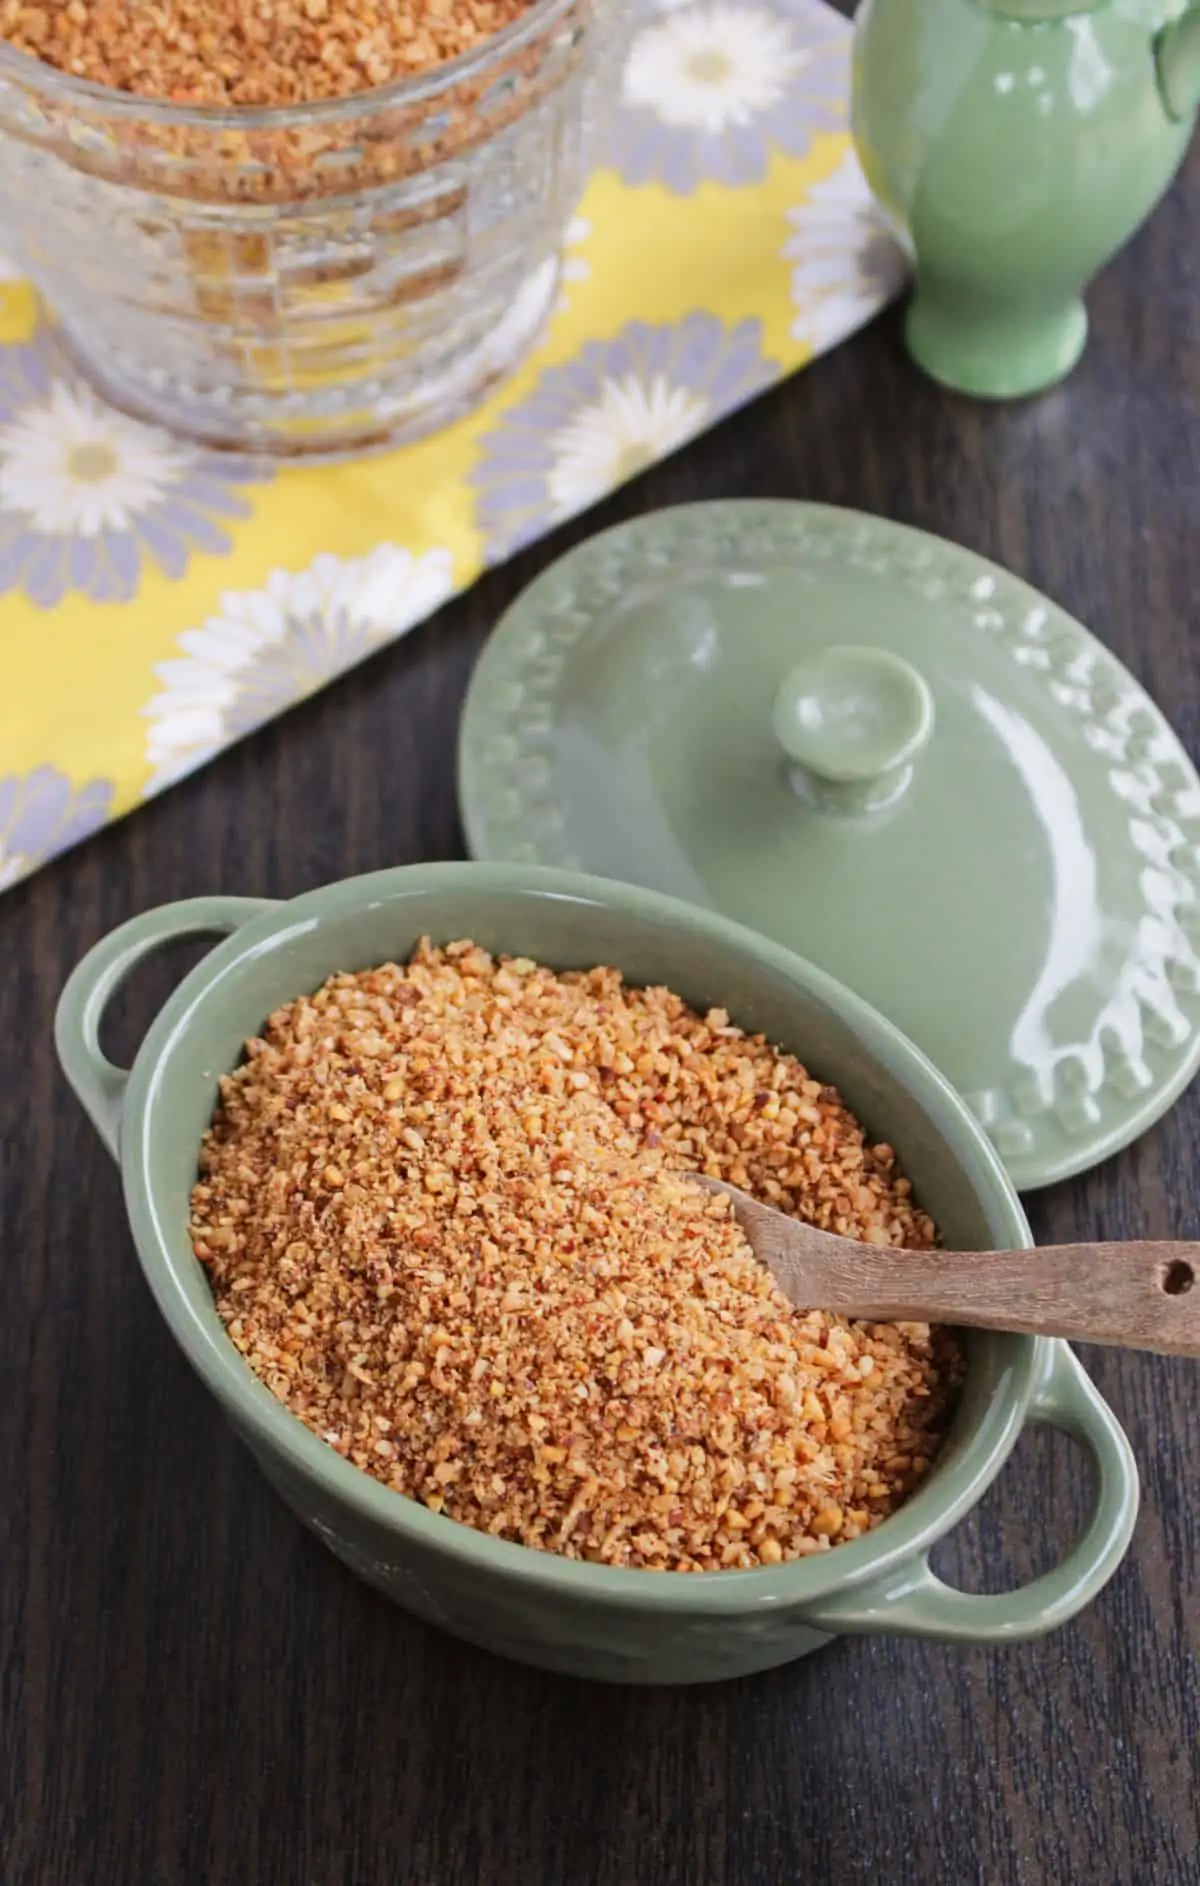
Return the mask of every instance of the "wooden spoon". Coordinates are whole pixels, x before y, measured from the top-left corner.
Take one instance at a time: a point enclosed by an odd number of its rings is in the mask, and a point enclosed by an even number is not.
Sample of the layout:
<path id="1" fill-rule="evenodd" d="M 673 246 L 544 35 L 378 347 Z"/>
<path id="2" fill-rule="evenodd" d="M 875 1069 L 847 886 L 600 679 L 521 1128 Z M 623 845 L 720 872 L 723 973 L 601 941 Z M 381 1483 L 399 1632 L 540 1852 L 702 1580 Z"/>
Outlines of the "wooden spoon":
<path id="1" fill-rule="evenodd" d="M 915 1251 L 873 1246 L 825 1232 L 758 1202 L 734 1186 L 703 1175 L 692 1175 L 698 1184 L 732 1199 L 734 1214 L 756 1254 L 797 1308 L 819 1307 L 864 1320 L 938 1323 L 1051 1336 L 1177 1355 L 1200 1355 L 1200 1243 L 1168 1242 L 1086 1243 L 992 1252 Z"/>

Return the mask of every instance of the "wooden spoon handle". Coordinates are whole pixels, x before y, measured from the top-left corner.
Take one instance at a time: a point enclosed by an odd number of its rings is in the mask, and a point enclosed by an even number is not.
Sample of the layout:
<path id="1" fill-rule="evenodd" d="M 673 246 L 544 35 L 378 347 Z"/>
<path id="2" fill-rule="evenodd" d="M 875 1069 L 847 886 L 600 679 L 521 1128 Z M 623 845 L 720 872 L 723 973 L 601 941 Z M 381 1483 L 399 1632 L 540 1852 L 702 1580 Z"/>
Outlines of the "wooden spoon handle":
<path id="1" fill-rule="evenodd" d="M 846 1260 L 821 1253 L 823 1303 L 844 1314 L 872 1320 L 937 1322 L 1016 1331 L 1181 1355 L 1200 1355 L 1200 1243 L 1146 1241 L 1045 1246 L 1023 1251 L 970 1253 L 915 1252 L 857 1246 Z"/>

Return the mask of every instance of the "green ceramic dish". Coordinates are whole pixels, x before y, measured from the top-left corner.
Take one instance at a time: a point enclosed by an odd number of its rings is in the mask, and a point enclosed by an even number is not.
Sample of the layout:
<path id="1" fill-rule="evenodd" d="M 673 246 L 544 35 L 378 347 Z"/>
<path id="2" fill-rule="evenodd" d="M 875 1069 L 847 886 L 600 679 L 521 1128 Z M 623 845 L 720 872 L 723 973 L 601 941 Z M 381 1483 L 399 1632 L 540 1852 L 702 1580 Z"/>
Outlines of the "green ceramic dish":
<path id="1" fill-rule="evenodd" d="M 150 910 L 101 941 L 73 974 L 58 1008 L 57 1051 L 75 1091 L 122 1168 L 128 1212 L 143 1269 L 171 1331 L 283 1497 L 342 1560 L 402 1606 L 472 1642 L 535 1664 L 590 1677 L 643 1682 L 696 1682 L 751 1673 L 811 1651 L 831 1633 L 881 1631 L 965 1642 L 1013 1641 L 1042 1634 L 1072 1618 L 1113 1574 L 1129 1543 L 1137 1506 L 1137 1473 L 1122 1431 L 1065 1344 L 999 1334 L 971 1339 L 964 1399 L 943 1456 L 918 1495 L 870 1535 L 814 1559 L 758 1571 L 697 1575 L 643 1573 L 572 1562 L 495 1540 L 435 1515 L 355 1470 L 297 1421 L 253 1376 L 226 1339 L 187 1239 L 187 1200 L 219 1080 L 269 1011 L 333 973 L 403 956 L 420 936 L 463 937 L 564 967 L 614 962 L 637 982 L 667 982 L 698 1004 L 715 1003 L 803 1055 L 877 1133 L 896 1144 L 922 1199 L 952 1244 L 965 1248 L 1029 1243 L 1028 1229 L 1015 1193 L 980 1129 L 943 1079 L 889 1023 L 826 976 L 755 933 L 670 899 L 607 881 L 500 866 L 447 864 L 405 868 L 336 884 L 282 905 L 218 896 Z M 984 1597 L 952 1590 L 929 1569 L 929 1549 L 981 1498 L 1028 1422 L 1060 1426 L 1078 1439 L 1096 1469 L 1095 1505 L 1084 1535 L 1056 1569 L 1016 1592 Z M 139 960 L 174 937 L 225 935 L 161 1010 L 129 1073 L 106 1061 L 97 1042 L 105 1004 Z"/>

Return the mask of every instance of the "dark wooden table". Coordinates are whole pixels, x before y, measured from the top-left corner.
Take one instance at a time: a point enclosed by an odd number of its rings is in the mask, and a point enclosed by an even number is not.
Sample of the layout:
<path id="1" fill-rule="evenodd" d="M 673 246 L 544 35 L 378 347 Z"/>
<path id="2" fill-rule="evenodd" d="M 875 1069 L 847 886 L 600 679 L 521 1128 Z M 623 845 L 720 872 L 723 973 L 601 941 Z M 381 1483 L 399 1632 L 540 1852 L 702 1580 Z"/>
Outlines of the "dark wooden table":
<path id="1" fill-rule="evenodd" d="M 1200 1374 L 1195 1366 L 1093 1351 L 1087 1361 L 1129 1431 L 1145 1476 L 1143 1510 L 1129 1560 L 1088 1614 L 1045 1642 L 975 1653 L 884 1639 L 844 1640 L 808 1662 L 723 1688 L 647 1692 L 581 1685 L 489 1658 L 409 1620 L 346 1574 L 275 1500 L 166 1335 L 135 1265 L 115 1172 L 54 1067 L 52 1007 L 69 967 L 104 930 L 153 902 L 219 889 L 281 895 L 388 864 L 460 855 L 453 780 L 456 718 L 472 663 L 500 609 L 547 561 L 588 530 L 657 505 L 719 495 L 801 496 L 868 508 L 957 538 L 1021 572 L 1086 620 L 1164 704 L 1194 754 L 1200 749 L 1200 167 L 1194 157 L 1184 184 L 1094 293 L 1092 347 L 1069 386 L 1030 406 L 989 411 L 939 394 L 905 364 L 894 315 L 461 599 L 430 625 L 154 804 L 0 899 L 0 1213 L 0 1881 L 7 1886 L 775 1886 L 794 1880 L 892 1886 L 1175 1886 L 1200 1881 Z M 1039 1236 L 1200 1236 L 1200 1091 L 1139 1144 L 1086 1179 L 1033 1201 Z M 1068 1543 L 1087 1499 L 1080 1459 L 1065 1441 L 1025 1440 L 999 1483 L 942 1557 L 942 1569 L 979 1589 L 1029 1577 Z M 113 1043 L 127 1054 L 188 955 L 145 969 L 119 1015 Z"/>

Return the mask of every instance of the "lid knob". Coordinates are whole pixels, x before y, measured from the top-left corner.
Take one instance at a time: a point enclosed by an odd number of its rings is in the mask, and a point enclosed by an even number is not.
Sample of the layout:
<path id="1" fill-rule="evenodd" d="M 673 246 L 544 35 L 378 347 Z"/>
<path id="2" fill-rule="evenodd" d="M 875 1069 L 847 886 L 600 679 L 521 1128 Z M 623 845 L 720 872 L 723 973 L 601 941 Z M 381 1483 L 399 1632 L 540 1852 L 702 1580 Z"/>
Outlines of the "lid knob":
<path id="1" fill-rule="evenodd" d="M 792 764 L 792 785 L 803 798 L 826 809 L 853 812 L 875 810 L 892 803 L 908 786 L 915 758 L 931 737 L 934 721 L 933 697 L 925 680 L 907 661 L 885 649 L 859 646 L 829 646 L 803 659 L 787 675 L 776 694 L 773 712 L 773 732 Z"/>

